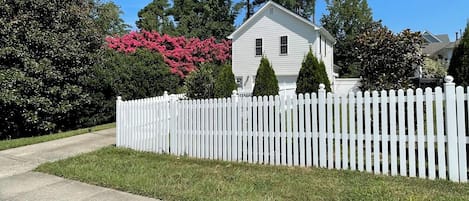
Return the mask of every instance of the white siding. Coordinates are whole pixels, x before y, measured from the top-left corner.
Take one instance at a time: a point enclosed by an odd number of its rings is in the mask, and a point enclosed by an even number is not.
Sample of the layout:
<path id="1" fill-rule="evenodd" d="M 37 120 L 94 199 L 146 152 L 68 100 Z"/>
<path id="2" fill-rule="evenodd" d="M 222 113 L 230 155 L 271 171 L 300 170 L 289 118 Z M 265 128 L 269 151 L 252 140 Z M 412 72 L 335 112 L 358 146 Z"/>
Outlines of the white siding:
<path id="1" fill-rule="evenodd" d="M 260 13 L 255 20 L 251 20 L 244 29 L 233 37 L 233 43 L 232 48 L 233 54 L 232 63 L 234 76 L 242 77 L 246 80 L 248 76 L 255 76 L 261 57 L 255 55 L 255 42 L 256 38 L 262 38 L 263 53 L 270 61 L 274 69 L 276 74 L 280 79 L 285 76 L 297 76 L 301 66 L 304 57 L 311 48 L 316 56 L 324 61 L 326 65 L 326 70 L 332 83 L 332 43 L 328 40 L 326 48 L 327 53 L 323 58 L 319 53 L 319 31 L 314 29 L 311 25 L 306 24 L 293 16 L 271 5 L 271 8 L 263 9 L 264 13 Z M 288 36 L 288 55 L 280 55 L 280 36 Z M 246 91 L 252 90 L 252 82 L 246 82 L 243 86 Z M 296 83 L 296 78 L 292 80 L 288 85 Z M 323 37 L 323 52 L 324 48 L 325 37 Z"/>

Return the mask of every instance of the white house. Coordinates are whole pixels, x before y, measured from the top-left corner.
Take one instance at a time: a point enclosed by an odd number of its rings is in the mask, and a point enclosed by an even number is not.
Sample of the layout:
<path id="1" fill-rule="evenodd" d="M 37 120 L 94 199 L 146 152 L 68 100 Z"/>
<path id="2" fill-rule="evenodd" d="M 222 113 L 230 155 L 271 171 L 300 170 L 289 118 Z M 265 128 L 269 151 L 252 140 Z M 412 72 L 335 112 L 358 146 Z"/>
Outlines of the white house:
<path id="1" fill-rule="evenodd" d="M 238 91 L 247 93 L 252 92 L 256 73 L 263 55 L 267 57 L 272 65 L 278 78 L 281 94 L 294 94 L 296 87 L 296 81 L 303 59 L 310 49 L 311 49 L 317 58 L 324 61 L 329 79 L 332 85 L 334 81 L 333 70 L 333 47 L 336 41 L 332 35 L 325 29 L 300 16 L 276 3 L 269 1 L 228 37 L 232 42 L 232 60 L 233 72 L 238 83 Z"/>

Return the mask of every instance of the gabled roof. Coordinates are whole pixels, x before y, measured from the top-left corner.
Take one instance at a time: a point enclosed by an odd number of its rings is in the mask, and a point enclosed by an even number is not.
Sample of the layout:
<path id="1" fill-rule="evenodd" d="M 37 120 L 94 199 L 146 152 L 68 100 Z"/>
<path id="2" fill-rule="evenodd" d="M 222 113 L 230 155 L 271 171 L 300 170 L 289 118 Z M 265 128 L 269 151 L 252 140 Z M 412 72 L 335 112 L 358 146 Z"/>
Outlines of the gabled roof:
<path id="1" fill-rule="evenodd" d="M 430 32 L 429 31 L 425 31 L 422 35 L 425 40 L 429 43 L 444 42 L 441 39 Z"/>
<path id="2" fill-rule="evenodd" d="M 302 22 L 310 26 L 315 30 L 317 30 L 324 36 L 335 44 L 336 40 L 327 30 L 322 27 L 320 27 L 311 22 L 286 8 L 272 1 L 268 1 L 265 5 L 258 10 L 258 11 L 239 27 L 233 33 L 228 36 L 229 39 L 231 39 L 237 34 L 248 27 L 248 25 L 254 21 L 264 12 L 271 6 L 275 7 L 292 16 Z"/>
<path id="3" fill-rule="evenodd" d="M 440 34 L 435 36 L 443 42 L 450 42 L 450 40 L 448 34 Z"/>

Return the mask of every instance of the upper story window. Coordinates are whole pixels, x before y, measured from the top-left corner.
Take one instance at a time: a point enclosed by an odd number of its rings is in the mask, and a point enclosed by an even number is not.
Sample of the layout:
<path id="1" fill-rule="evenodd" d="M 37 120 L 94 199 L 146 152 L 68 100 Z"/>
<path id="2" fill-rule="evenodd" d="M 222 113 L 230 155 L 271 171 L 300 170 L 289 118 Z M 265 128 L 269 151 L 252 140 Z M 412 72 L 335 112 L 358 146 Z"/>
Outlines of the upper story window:
<path id="1" fill-rule="evenodd" d="M 280 54 L 286 55 L 288 52 L 288 40 L 287 36 L 281 36 L 280 39 Z"/>
<path id="2" fill-rule="evenodd" d="M 319 41 L 319 46 L 320 54 L 322 54 L 322 37 L 320 34 Z"/>
<path id="3" fill-rule="evenodd" d="M 255 55 L 258 56 L 262 56 L 262 40 L 263 39 L 259 38 L 255 40 Z"/>

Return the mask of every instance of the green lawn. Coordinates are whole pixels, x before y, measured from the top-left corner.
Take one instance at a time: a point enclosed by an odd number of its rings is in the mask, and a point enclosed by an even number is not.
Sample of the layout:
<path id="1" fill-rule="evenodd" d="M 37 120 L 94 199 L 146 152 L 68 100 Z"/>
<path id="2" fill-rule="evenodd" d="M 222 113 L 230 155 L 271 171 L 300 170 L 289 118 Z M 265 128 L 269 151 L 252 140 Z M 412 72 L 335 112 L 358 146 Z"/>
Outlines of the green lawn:
<path id="1" fill-rule="evenodd" d="M 33 137 L 22 138 L 10 140 L 4 140 L 0 141 L 0 150 L 4 150 L 22 146 L 34 144 L 53 140 L 69 137 L 73 136 L 90 132 L 113 128 L 115 127 L 115 123 L 110 123 L 108 124 L 100 125 L 92 127 L 75 130 L 64 132 L 59 133 Z"/>
<path id="2" fill-rule="evenodd" d="M 133 150 L 111 147 L 107 147 L 100 150 L 60 161 L 41 165 L 36 171 L 48 173 L 93 184 L 117 189 L 150 197 L 166 200 L 469 200 L 469 184 L 459 184 L 446 181 L 434 181 L 412 178 L 381 176 L 350 171 L 342 171 L 312 168 L 297 168 L 255 165 L 204 160 L 132 151 Z"/>

